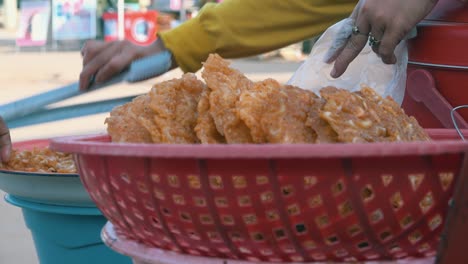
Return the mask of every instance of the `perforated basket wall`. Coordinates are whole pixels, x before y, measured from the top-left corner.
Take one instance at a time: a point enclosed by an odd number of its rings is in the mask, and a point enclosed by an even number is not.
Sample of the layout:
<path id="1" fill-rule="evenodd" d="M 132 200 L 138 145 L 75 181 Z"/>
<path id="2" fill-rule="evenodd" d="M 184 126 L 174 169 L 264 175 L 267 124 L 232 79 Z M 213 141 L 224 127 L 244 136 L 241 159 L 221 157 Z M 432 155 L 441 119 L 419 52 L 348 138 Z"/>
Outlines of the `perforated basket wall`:
<path id="1" fill-rule="evenodd" d="M 458 140 L 417 143 L 327 145 L 213 145 L 209 146 L 114 144 L 106 142 L 108 137 L 61 138 L 52 142 L 52 147 L 58 150 L 75 153 L 80 175 L 91 196 L 106 217 L 129 237 L 147 245 L 195 255 L 223 257 L 256 261 L 347 261 L 434 256 L 455 182 L 460 172 L 468 144 Z M 434 138 L 456 138 L 456 134 L 436 131 Z"/>

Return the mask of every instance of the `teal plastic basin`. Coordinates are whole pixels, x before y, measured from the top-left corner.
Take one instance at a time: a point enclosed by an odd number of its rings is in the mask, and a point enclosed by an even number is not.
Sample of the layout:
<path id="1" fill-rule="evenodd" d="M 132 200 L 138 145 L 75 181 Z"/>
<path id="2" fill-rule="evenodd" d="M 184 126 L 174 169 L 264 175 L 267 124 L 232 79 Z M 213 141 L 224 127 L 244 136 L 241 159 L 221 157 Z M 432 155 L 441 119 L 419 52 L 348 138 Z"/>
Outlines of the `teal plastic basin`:
<path id="1" fill-rule="evenodd" d="M 103 228 L 107 220 L 96 207 L 84 207 L 60 206 L 30 202 L 8 194 L 4 197 L 8 203 L 22 208 L 22 211 L 26 225 L 31 231 L 38 257 L 41 264 L 81 264 L 85 263 L 94 264 L 131 264 L 132 262 L 130 258 L 109 249 L 102 241 L 100 235 Z"/>

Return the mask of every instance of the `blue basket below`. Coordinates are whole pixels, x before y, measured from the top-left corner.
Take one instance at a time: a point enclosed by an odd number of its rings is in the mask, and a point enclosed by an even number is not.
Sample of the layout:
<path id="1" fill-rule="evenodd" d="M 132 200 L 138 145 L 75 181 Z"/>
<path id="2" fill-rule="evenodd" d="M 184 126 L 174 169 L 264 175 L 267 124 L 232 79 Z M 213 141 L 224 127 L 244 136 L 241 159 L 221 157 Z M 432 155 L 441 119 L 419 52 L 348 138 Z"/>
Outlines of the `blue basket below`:
<path id="1" fill-rule="evenodd" d="M 102 241 L 100 237 L 101 231 L 107 220 L 96 207 L 72 207 L 48 205 L 23 200 L 12 195 L 6 195 L 5 200 L 9 203 L 22 208 L 23 215 L 26 225 L 31 231 L 36 249 L 37 254 L 41 264 L 80 264 L 84 263 L 95 264 L 132 264 L 131 259 L 115 252 L 108 248 Z"/>

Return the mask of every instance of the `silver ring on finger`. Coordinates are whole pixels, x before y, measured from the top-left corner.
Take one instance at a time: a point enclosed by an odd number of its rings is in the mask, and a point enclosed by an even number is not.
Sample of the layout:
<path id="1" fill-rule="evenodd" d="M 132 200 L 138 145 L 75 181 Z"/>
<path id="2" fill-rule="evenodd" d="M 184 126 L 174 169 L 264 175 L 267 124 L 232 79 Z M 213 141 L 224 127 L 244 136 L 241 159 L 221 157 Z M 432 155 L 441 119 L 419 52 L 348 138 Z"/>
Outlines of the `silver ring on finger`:
<path id="1" fill-rule="evenodd" d="M 374 47 L 378 45 L 379 43 L 380 45 L 381 40 L 377 40 L 374 36 L 370 35 L 369 40 L 369 45 L 370 47 Z"/>
<path id="2" fill-rule="evenodd" d="M 363 35 L 367 36 L 370 34 L 368 33 L 364 33 L 360 31 L 359 27 L 355 25 L 355 26 L 352 27 L 352 34 L 355 35 Z"/>

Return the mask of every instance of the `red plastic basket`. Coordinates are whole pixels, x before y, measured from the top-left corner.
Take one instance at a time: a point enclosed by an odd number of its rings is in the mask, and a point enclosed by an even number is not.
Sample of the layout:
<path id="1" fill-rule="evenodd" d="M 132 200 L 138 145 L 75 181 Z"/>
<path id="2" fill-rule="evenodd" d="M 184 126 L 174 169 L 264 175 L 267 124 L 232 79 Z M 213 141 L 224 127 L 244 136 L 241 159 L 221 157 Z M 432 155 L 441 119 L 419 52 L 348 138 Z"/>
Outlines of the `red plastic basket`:
<path id="1" fill-rule="evenodd" d="M 90 195 L 107 218 L 128 237 L 146 245 L 188 254 L 255 261 L 285 262 L 322 261 L 389 260 L 410 257 L 429 257 L 435 255 L 455 182 L 461 170 L 468 144 L 460 140 L 455 130 L 429 130 L 433 142 L 299 145 L 171 145 L 110 143 L 108 135 L 68 137 L 51 140 L 51 147 L 60 151 L 74 153 L 81 178 Z"/>
<path id="2" fill-rule="evenodd" d="M 136 241 L 131 239 L 127 239 L 125 235 L 121 233 L 119 229 L 115 228 L 109 221 L 102 230 L 101 237 L 106 245 L 118 253 L 131 257 L 134 264 L 179 264 L 183 263 L 196 264 L 260 264 L 259 262 L 253 262 L 242 260 L 235 260 L 211 257 L 195 256 L 178 253 L 153 247 L 149 247 Z M 434 264 L 435 258 L 433 257 L 427 257 L 429 258 L 408 259 L 384 261 L 377 261 L 361 262 L 358 264 Z M 300 262 L 304 264 L 319 264 L 316 262 Z M 275 264 L 277 262 L 261 262 L 261 264 Z M 336 264 L 336 262 L 327 262 L 327 264 Z M 298 262 L 290 263 L 291 264 L 299 264 Z"/>

